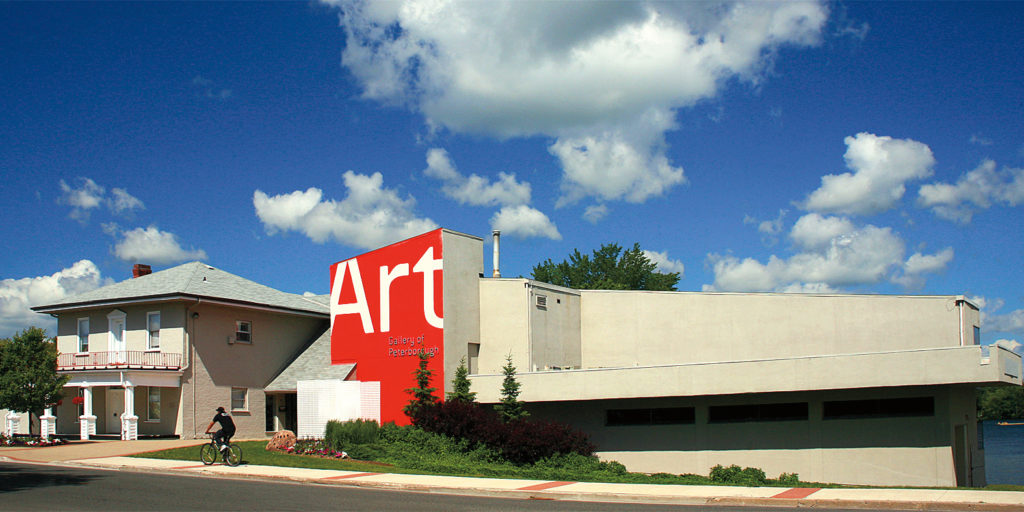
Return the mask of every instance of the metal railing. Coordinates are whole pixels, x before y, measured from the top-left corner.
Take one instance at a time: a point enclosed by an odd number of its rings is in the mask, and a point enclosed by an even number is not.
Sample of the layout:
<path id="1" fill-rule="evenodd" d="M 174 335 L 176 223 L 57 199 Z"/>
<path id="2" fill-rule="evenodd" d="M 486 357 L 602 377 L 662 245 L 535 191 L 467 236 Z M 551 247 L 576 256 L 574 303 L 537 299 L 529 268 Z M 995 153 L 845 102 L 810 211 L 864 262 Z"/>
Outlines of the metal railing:
<path id="1" fill-rule="evenodd" d="M 105 352 L 71 353 L 58 355 L 57 367 L 58 371 L 88 370 L 103 369 L 143 369 L 176 370 L 181 369 L 182 355 L 173 353 L 135 351 L 108 351 Z"/>

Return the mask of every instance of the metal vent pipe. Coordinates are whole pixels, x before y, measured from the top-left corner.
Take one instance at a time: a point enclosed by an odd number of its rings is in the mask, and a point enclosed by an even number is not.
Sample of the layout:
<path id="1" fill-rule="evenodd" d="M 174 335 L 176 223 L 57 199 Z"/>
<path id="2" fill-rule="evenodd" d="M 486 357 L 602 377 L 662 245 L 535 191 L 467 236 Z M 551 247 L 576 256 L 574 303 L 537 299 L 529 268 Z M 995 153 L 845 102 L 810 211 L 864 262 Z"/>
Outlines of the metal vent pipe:
<path id="1" fill-rule="evenodd" d="M 493 278 L 501 278 L 499 267 L 499 250 L 500 230 L 492 230 L 493 240 Z"/>

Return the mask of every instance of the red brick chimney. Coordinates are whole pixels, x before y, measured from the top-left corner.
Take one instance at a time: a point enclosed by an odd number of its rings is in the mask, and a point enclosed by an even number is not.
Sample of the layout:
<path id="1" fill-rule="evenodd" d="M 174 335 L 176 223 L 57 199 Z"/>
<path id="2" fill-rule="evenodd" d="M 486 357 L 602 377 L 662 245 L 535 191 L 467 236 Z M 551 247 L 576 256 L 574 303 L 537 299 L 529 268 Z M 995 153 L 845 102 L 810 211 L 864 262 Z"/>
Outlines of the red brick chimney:
<path id="1" fill-rule="evenodd" d="M 143 264 L 135 264 L 133 267 L 133 278 L 137 278 L 143 276 L 148 275 L 152 273 L 151 266 Z"/>

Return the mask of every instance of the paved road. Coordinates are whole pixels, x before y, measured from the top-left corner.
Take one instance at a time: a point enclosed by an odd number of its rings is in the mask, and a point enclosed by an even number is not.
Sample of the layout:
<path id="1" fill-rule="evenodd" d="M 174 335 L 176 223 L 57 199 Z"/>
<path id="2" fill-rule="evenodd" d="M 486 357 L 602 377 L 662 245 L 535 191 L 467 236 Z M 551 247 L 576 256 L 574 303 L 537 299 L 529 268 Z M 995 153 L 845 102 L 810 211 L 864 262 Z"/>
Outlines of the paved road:
<path id="1" fill-rule="evenodd" d="M 94 511 L 148 510 L 242 511 L 265 510 L 307 512 L 325 510 L 353 511 L 380 510 L 439 511 L 603 511 L 636 510 L 649 511 L 712 510 L 719 512 L 750 510 L 732 507 L 695 507 L 592 503 L 563 501 L 487 498 L 418 493 L 305 483 L 275 482 L 118 471 L 48 465 L 0 463 L 0 510 L 25 511 L 79 510 Z"/>

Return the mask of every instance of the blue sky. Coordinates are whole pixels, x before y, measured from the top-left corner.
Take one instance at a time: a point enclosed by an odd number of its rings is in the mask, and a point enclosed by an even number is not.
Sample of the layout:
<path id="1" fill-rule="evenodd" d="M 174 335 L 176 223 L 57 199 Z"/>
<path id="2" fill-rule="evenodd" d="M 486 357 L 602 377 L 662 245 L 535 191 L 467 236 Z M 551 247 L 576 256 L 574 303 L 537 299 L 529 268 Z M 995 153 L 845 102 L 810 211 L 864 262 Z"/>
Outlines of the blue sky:
<path id="1" fill-rule="evenodd" d="M 1024 3 L 556 3 L 96 3 L 0 3 L 0 160 L 4 250 L 0 255 L 0 337 L 32 324 L 53 328 L 53 321 L 26 308 L 127 278 L 134 262 L 148 263 L 158 270 L 196 259 L 285 291 L 327 293 L 329 264 L 439 226 L 484 237 L 501 228 L 503 276 L 529 275 L 533 264 L 613 242 L 641 245 L 665 270 L 682 272 L 679 290 L 964 294 L 984 308 L 983 342 L 1024 340 L 1022 273 L 1024 181 Z M 489 244 L 481 256 L 490 273 Z"/>

